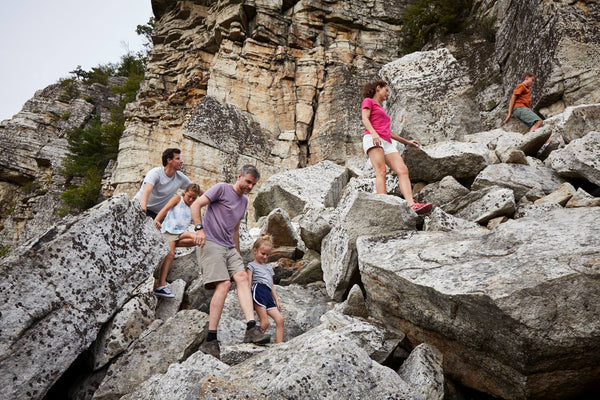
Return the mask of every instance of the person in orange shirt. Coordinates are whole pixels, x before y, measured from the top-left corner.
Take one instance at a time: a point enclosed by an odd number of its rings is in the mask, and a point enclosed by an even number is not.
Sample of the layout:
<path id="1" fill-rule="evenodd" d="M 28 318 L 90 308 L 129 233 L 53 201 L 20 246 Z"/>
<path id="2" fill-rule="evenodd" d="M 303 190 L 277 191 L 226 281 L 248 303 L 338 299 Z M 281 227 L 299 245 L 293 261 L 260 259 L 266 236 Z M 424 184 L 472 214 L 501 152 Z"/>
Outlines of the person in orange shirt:
<path id="1" fill-rule="evenodd" d="M 530 72 L 525 72 L 522 78 L 523 81 L 514 89 L 510 102 L 508 115 L 504 122 L 505 124 L 508 123 L 513 114 L 517 118 L 530 127 L 530 132 L 542 126 L 543 122 L 542 118 L 531 110 L 531 87 L 534 83 L 536 79 L 535 75 Z"/>

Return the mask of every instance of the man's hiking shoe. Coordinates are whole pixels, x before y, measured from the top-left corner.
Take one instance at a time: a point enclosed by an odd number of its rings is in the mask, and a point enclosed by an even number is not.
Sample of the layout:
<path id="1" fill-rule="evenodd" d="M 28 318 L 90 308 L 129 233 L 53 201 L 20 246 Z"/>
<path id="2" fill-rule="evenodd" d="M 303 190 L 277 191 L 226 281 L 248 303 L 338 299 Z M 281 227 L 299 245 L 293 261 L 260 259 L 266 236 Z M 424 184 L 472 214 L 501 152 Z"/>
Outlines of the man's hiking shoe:
<path id="1" fill-rule="evenodd" d="M 432 203 L 419 203 L 415 202 L 411 207 L 411 209 L 415 211 L 416 213 L 420 215 L 427 214 L 431 212 L 433 207 Z"/>
<path id="2" fill-rule="evenodd" d="M 262 333 L 258 325 L 257 325 L 252 328 L 246 330 L 244 338 L 244 343 L 265 344 L 270 343 L 270 335 Z"/>
<path id="3" fill-rule="evenodd" d="M 154 295 L 156 296 L 168 298 L 172 298 L 176 296 L 165 286 L 163 286 L 158 288 L 154 291 Z"/>
<path id="4" fill-rule="evenodd" d="M 199 348 L 203 353 L 211 355 L 216 358 L 220 360 L 220 346 L 218 340 L 214 340 L 210 341 L 206 341 L 201 344 Z"/>

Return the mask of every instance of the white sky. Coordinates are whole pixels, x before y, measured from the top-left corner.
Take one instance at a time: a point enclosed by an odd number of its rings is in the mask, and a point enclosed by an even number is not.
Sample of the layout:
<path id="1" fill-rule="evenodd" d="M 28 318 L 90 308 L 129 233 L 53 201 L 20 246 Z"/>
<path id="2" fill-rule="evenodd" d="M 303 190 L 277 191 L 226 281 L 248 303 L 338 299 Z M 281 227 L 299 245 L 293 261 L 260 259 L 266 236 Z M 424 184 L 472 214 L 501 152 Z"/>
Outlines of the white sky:
<path id="1" fill-rule="evenodd" d="M 9 119 L 20 110 L 25 102 L 32 97 L 36 91 L 56 82 L 60 77 L 68 77 L 70 72 L 80 64 L 85 71 L 101 64 L 120 62 L 120 57 L 129 50 L 134 52 L 142 49 L 143 38 L 135 33 L 137 25 L 146 24 L 152 15 L 151 0 L 8 0 L 3 2 L 0 17 L 0 120 Z"/>

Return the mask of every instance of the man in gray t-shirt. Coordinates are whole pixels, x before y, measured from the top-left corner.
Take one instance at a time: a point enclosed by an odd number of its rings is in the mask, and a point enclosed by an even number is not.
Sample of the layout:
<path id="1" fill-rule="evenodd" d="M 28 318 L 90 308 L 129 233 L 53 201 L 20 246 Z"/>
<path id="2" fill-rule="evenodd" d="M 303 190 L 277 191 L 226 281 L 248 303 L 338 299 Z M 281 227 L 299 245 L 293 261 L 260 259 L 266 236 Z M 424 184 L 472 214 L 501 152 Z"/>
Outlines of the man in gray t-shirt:
<path id="1" fill-rule="evenodd" d="M 246 211 L 248 200 L 246 196 L 256 184 L 260 177 L 258 170 L 253 165 L 246 165 L 240 170 L 235 184 L 219 183 L 210 188 L 192 204 L 191 211 L 196 233 L 194 241 L 198 247 L 196 252 L 205 288 L 214 290 L 210 305 L 208 333 L 206 340 L 199 348 L 204 352 L 220 358 L 220 349 L 217 338 L 217 330 L 226 297 L 231 285 L 231 278 L 235 281 L 240 305 L 245 317 L 247 325 L 244 342 L 264 344 L 270 341 L 270 335 L 263 335 L 254 318 L 253 304 L 248 277 L 239 250 L 239 228 Z M 206 205 L 206 211 L 202 219 L 201 211 Z"/>
<path id="2" fill-rule="evenodd" d="M 181 151 L 175 148 L 168 148 L 163 152 L 162 157 L 163 167 L 158 167 L 154 168 L 147 173 L 138 192 L 133 198 L 139 200 L 142 209 L 147 215 L 154 219 L 159 212 L 176 193 L 178 189 L 185 189 L 188 185 L 192 183 L 190 179 L 180 171 L 183 163 L 180 155 Z"/>

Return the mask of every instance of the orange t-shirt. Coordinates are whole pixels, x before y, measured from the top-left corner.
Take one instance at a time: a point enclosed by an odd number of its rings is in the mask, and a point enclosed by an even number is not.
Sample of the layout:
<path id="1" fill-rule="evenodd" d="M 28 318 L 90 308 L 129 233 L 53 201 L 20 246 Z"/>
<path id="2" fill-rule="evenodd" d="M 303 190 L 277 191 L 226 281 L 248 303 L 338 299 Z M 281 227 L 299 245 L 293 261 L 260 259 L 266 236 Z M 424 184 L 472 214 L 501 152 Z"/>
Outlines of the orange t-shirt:
<path id="1" fill-rule="evenodd" d="M 524 83 L 520 83 L 514 90 L 513 93 L 516 97 L 514 107 L 522 107 L 531 108 L 531 90 Z"/>

